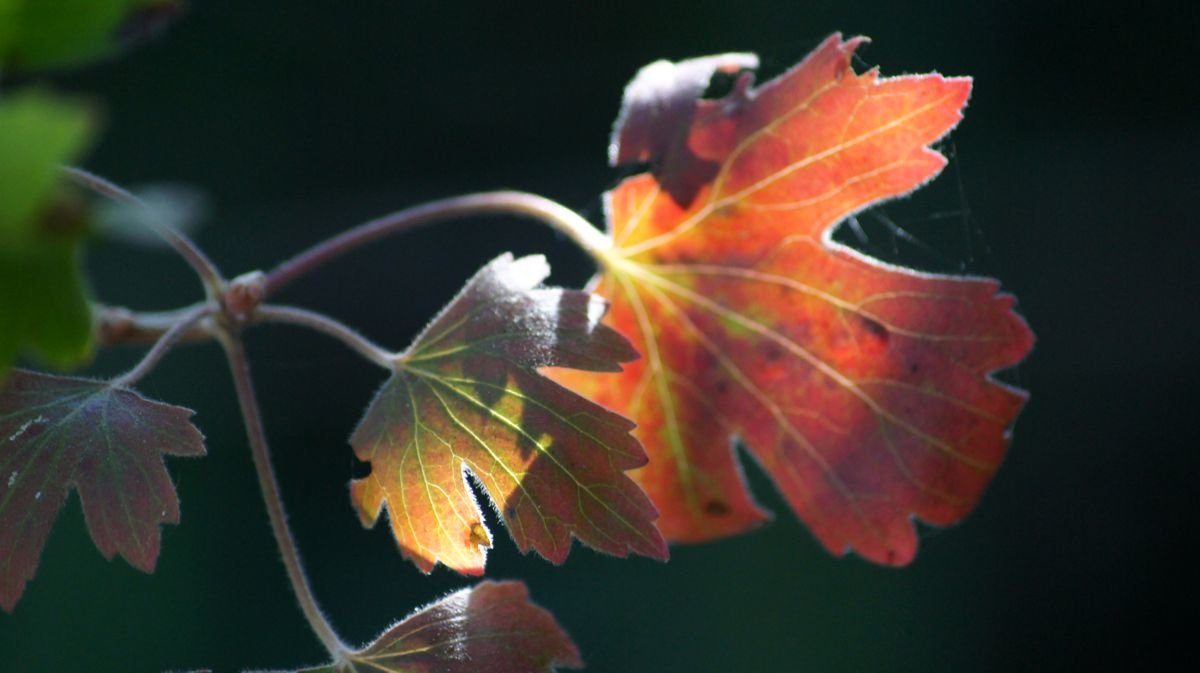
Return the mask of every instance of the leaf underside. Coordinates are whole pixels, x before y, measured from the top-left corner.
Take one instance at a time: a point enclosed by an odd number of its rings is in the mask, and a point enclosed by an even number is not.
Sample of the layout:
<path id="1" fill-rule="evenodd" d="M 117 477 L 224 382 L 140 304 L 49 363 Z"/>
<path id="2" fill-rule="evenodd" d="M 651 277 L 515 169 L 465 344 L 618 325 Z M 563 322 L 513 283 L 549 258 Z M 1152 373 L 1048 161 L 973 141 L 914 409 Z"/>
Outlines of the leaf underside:
<path id="1" fill-rule="evenodd" d="M 482 574 L 491 539 L 467 482 L 468 472 L 493 502 L 520 550 L 534 550 L 554 563 L 564 562 L 574 537 L 599 550 L 620 556 L 632 552 L 665 559 L 667 546 L 653 523 L 657 515 L 652 503 L 624 472 L 646 464 L 644 452 L 630 433 L 634 424 L 551 382 L 537 370 L 554 365 L 614 373 L 637 355 L 621 336 L 599 323 L 605 302 L 586 293 L 538 286 L 549 272 L 544 258 L 503 256 L 484 267 L 397 361 L 395 372 L 377 394 L 350 440 L 359 459 L 371 462 L 371 474 L 351 484 L 352 501 L 364 526 L 373 526 L 386 504 L 392 530 L 403 554 L 427 573 L 439 562 L 464 574 Z"/>
<path id="2" fill-rule="evenodd" d="M 831 241 L 833 225 L 861 208 L 910 192 L 940 172 L 946 159 L 928 147 L 957 124 L 971 88 L 970 79 L 925 75 L 881 79 L 875 70 L 856 75 L 849 60 L 862 38 L 845 41 L 835 34 L 792 70 L 754 90 L 745 74 L 724 100 L 695 100 L 671 142 L 647 156 L 642 147 L 622 152 L 621 141 L 641 136 L 617 125 L 613 154 L 650 160 L 653 172 L 629 178 L 607 195 L 610 234 L 615 244 L 593 289 L 612 303 L 607 322 L 632 341 L 644 357 L 614 376 L 555 370 L 554 379 L 639 423 L 636 434 L 646 448 L 651 463 L 633 474 L 661 511 L 660 527 L 670 541 L 698 542 L 744 532 L 769 517 L 749 494 L 732 450 L 739 443 L 762 465 L 797 514 L 833 554 L 853 549 L 871 561 L 898 565 L 911 561 L 917 549 L 912 517 L 941 526 L 955 522 L 971 511 L 1004 455 L 1011 425 L 1027 396 L 990 378 L 992 372 L 1017 364 L 1032 348 L 1033 335 L 993 279 L 926 274 L 881 263 Z M 621 119 L 643 118 L 624 110 Z"/>
<path id="3" fill-rule="evenodd" d="M 549 673 L 561 667 L 579 668 L 583 665 L 577 648 L 550 613 L 529 602 L 526 586 L 519 582 L 485 582 L 472 588 L 460 590 L 410 616 L 392 627 L 363 649 L 350 655 L 346 663 L 304 670 L 296 673 L 338 673 L 352 671 L 379 673 Z"/>
<path id="4" fill-rule="evenodd" d="M 128 388 L 114 387 L 105 382 L 14 370 L 0 388 L 0 607 L 11 612 L 37 567 L 47 536 L 71 489 L 78 491 L 89 532 L 98 549 L 107 560 L 119 553 L 134 567 L 152 573 L 158 556 L 162 523 L 179 523 L 179 505 L 175 490 L 163 463 L 162 455 L 195 456 L 204 455 L 203 438 L 189 420 L 191 410 L 148 400 Z"/>

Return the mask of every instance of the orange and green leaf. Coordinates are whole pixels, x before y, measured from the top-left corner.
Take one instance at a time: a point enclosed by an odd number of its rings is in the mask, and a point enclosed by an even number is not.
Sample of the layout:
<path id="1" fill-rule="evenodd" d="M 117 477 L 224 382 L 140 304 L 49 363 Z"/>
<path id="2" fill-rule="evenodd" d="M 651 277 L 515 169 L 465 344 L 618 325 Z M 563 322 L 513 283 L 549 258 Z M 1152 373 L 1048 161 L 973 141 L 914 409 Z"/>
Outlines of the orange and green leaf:
<path id="1" fill-rule="evenodd" d="M 393 626 L 363 649 L 349 654 L 346 663 L 305 670 L 296 673 L 334 673 L 340 671 L 369 671 L 385 673 L 505 673 L 510 671 L 549 673 L 560 668 L 579 668 L 583 665 L 577 648 L 549 612 L 529 602 L 526 586 L 519 582 L 483 582 L 474 587 L 458 591 L 419 611 Z"/>
<path id="2" fill-rule="evenodd" d="M 971 89 L 970 79 L 930 75 L 880 78 L 876 70 L 855 74 L 849 62 L 862 37 L 845 41 L 835 34 L 794 69 L 754 90 L 744 73 L 723 100 L 694 100 L 685 113 L 675 106 L 670 115 L 685 125 L 655 148 L 620 146 L 643 135 L 617 125 L 612 155 L 651 161 L 652 172 L 627 179 L 607 196 L 612 249 L 599 252 L 604 268 L 594 290 L 613 304 L 607 322 L 632 340 L 644 357 L 613 377 L 556 370 L 555 379 L 638 422 L 637 433 L 652 461 L 634 475 L 661 511 L 660 528 L 670 540 L 696 542 L 743 532 L 768 518 L 748 493 L 732 449 L 739 443 L 763 466 L 797 514 L 832 553 L 853 550 L 878 563 L 903 564 L 914 558 L 917 542 L 911 518 L 946 526 L 970 512 L 1004 456 L 1011 425 L 1026 399 L 1024 393 L 992 380 L 991 373 L 1018 363 L 1032 347 L 1033 335 L 993 279 L 931 275 L 881 263 L 831 241 L 837 222 L 879 201 L 908 193 L 939 173 L 947 160 L 929 147 L 957 124 Z M 710 72 L 743 62 L 717 59 L 706 66 Z M 669 80 L 660 99 L 676 98 Z M 625 109 L 621 120 L 646 119 Z M 641 102 L 627 93 L 626 107 Z M 629 92 L 647 87 L 636 79 Z"/>
<path id="3" fill-rule="evenodd" d="M 0 608 L 11 611 L 34 575 L 49 532 L 71 489 L 78 491 L 91 538 L 106 559 L 119 553 L 133 566 L 148 573 L 154 570 L 161 542 L 160 524 L 179 522 L 179 502 L 161 456 L 203 456 L 203 436 L 190 422 L 191 410 L 148 400 L 129 389 L 99 381 L 14 370 L 0 386 Z"/>
<path id="4" fill-rule="evenodd" d="M 468 472 L 490 497 L 522 552 L 534 549 L 553 562 L 562 563 L 570 550 L 572 536 L 599 550 L 618 555 L 634 552 L 665 559 L 667 546 L 653 523 L 657 514 L 650 500 L 624 472 L 645 465 L 645 453 L 630 433 L 634 424 L 552 382 L 537 371 L 541 367 L 555 366 L 612 372 L 637 355 L 622 336 L 600 324 L 605 302 L 586 293 L 538 286 L 550 271 L 543 258 L 504 255 L 483 268 L 396 362 L 394 374 L 377 394 L 350 440 L 359 459 L 371 462 L 371 474 L 351 484 L 352 499 L 364 525 L 373 526 L 385 504 L 389 509 L 392 530 L 403 554 L 427 573 L 439 562 L 464 574 L 482 574 L 490 536 L 467 482 Z"/>

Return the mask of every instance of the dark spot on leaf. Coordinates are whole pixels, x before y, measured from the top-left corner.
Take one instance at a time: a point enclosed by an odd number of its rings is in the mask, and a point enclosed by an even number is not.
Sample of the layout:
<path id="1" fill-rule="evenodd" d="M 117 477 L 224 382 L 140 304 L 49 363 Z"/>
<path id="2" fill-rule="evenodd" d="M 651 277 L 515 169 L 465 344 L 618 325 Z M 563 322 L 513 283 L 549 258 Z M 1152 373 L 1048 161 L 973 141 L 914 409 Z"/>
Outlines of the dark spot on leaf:
<path id="1" fill-rule="evenodd" d="M 767 360 L 772 362 L 780 360 L 783 356 L 783 351 L 777 344 L 769 343 L 765 349 L 765 356 Z"/>
<path id="2" fill-rule="evenodd" d="M 910 374 L 916 374 L 921 369 L 918 363 L 914 361 L 909 363 L 908 369 Z"/>
<path id="3" fill-rule="evenodd" d="M 51 238 L 63 239 L 76 237 L 81 235 L 87 231 L 89 214 L 87 205 L 76 192 L 62 192 L 53 198 L 40 214 L 38 224 L 39 232 Z"/>
<path id="4" fill-rule="evenodd" d="M 712 499 L 704 503 L 704 510 L 707 515 L 713 517 L 722 517 L 730 515 L 731 510 L 728 504 L 720 500 Z"/>
<path id="5" fill-rule="evenodd" d="M 887 328 L 876 320 L 860 315 L 859 317 L 860 323 L 867 332 L 881 341 L 887 342 L 889 336 L 889 332 Z"/>
<path id="6" fill-rule="evenodd" d="M 737 203 L 728 203 L 719 206 L 714 212 L 714 216 L 717 217 L 731 219 L 735 219 L 739 217 L 741 212 L 741 209 Z"/>
<path id="7" fill-rule="evenodd" d="M 715 384 L 715 389 L 718 394 L 724 394 L 728 392 L 728 383 L 724 380 L 718 380 Z"/>

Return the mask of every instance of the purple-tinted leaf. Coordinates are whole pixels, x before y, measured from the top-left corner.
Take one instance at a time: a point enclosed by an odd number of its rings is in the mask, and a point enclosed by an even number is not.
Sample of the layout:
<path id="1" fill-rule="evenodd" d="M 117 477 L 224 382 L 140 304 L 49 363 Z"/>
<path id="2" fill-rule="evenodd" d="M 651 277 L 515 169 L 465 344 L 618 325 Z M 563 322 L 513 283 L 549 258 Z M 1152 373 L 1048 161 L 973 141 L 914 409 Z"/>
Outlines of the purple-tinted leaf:
<path id="1" fill-rule="evenodd" d="M 458 591 L 412 615 L 390 628 L 365 648 L 352 654 L 346 663 L 304 670 L 298 673 L 339 673 L 343 671 L 371 671 L 377 673 L 550 673 L 558 667 L 579 668 L 583 665 L 577 648 L 549 612 L 529 602 L 526 586 L 519 582 L 483 582 L 475 587 Z"/>
<path id="2" fill-rule="evenodd" d="M 696 101 L 707 90 L 714 73 L 731 73 L 759 67 L 757 55 L 745 53 L 729 53 L 690 59 L 674 63 L 662 59 L 641 68 L 625 89 L 621 109 L 613 129 L 609 153 L 610 162 L 613 166 L 637 162 L 657 162 L 689 127 L 695 113 Z"/>
<path id="3" fill-rule="evenodd" d="M 99 381 L 14 370 L 0 387 L 0 607 L 11 612 L 36 570 L 49 531 L 71 489 L 78 490 L 89 531 L 100 552 L 110 560 L 117 552 L 136 568 L 152 573 L 159 553 L 162 523 L 179 523 L 179 506 L 174 487 L 163 464 L 162 455 L 199 456 L 204 454 L 202 434 L 190 423 L 191 410 L 148 400 L 131 390 Z"/>

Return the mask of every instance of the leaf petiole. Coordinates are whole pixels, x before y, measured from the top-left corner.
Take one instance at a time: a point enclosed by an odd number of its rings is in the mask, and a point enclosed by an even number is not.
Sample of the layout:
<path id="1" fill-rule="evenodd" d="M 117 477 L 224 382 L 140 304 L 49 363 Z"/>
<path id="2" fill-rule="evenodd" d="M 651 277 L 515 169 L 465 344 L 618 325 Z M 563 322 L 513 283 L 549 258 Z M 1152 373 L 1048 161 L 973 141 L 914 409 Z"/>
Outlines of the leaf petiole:
<path id="1" fill-rule="evenodd" d="M 382 216 L 345 231 L 316 245 L 280 264 L 267 275 L 264 296 L 269 296 L 291 282 L 339 256 L 383 237 L 421 225 L 437 221 L 474 215 L 497 214 L 521 215 L 542 221 L 570 239 L 599 262 L 603 262 L 606 253 L 612 246 L 611 239 L 574 211 L 550 199 L 529 193 L 513 191 L 498 191 L 464 195 L 430 202 Z"/>
<path id="2" fill-rule="evenodd" d="M 115 387 L 130 387 L 150 372 L 167 353 L 195 327 L 203 320 L 216 312 L 216 308 L 210 304 L 202 304 L 193 307 L 176 320 L 157 340 L 142 359 L 130 370 L 110 382 Z"/>
<path id="3" fill-rule="evenodd" d="M 370 361 L 390 371 L 394 370 L 397 354 L 390 352 L 374 343 L 352 328 L 326 315 L 298 307 L 278 305 L 264 305 L 257 308 L 255 314 L 255 321 L 291 324 L 309 328 L 335 338 Z"/>

